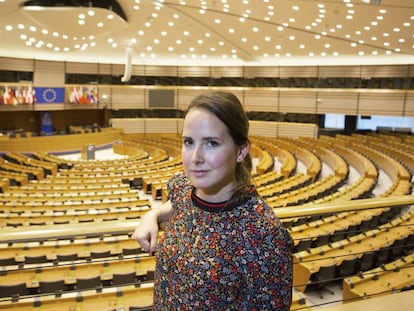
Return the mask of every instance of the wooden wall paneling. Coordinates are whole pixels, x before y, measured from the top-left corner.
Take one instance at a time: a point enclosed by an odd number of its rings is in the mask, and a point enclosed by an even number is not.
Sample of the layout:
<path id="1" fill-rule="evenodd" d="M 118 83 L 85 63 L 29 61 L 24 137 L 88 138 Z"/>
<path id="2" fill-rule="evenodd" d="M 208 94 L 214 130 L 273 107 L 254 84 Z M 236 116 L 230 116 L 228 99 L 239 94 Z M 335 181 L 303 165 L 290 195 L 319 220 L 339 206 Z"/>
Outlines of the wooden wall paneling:
<path id="1" fill-rule="evenodd" d="M 141 109 L 146 108 L 146 102 L 147 104 L 146 98 L 145 89 L 140 87 L 130 87 L 120 86 L 114 87 L 113 85 L 112 90 L 112 109 Z"/>
<path id="2" fill-rule="evenodd" d="M 112 74 L 112 64 L 110 64 L 98 63 L 98 69 L 97 74 L 104 75 L 108 75 Z"/>
<path id="3" fill-rule="evenodd" d="M 111 72 L 113 76 L 119 76 L 121 78 L 123 75 L 125 71 L 125 65 L 117 64 L 112 64 L 112 72 Z"/>
<path id="4" fill-rule="evenodd" d="M 65 73 L 74 74 L 98 74 L 100 70 L 100 65 L 99 63 L 95 63 L 75 62 L 66 62 L 65 65 Z"/>
<path id="5" fill-rule="evenodd" d="M 259 121 L 250 121 L 249 124 L 250 125 L 249 130 L 249 136 L 258 136 L 275 137 L 277 136 L 278 128 L 277 129 L 278 124 L 277 122 Z"/>
<path id="6" fill-rule="evenodd" d="M 316 105 L 316 93 L 314 90 L 310 91 L 305 91 L 298 89 L 287 90 L 285 89 L 280 91 L 279 106 L 279 112 L 286 113 L 309 113 L 313 114 L 317 112 Z"/>
<path id="7" fill-rule="evenodd" d="M 146 132 L 145 125 L 145 119 L 141 118 L 121 118 L 123 119 L 115 118 L 110 118 L 109 122 L 113 128 L 122 129 L 125 134 L 145 133 Z"/>
<path id="8" fill-rule="evenodd" d="M 121 139 L 121 133 L 120 129 L 106 129 L 101 132 L 94 133 L 65 135 L 57 135 L 43 136 L 20 138 L 16 138 L 4 140 L 0 140 L 0 150 L 6 150 L 10 152 L 35 152 L 33 151 L 46 152 L 75 151 L 80 151 L 82 147 L 88 144 L 99 145 L 104 145 Z M 21 143 L 24 138 L 24 144 Z"/>
<path id="9" fill-rule="evenodd" d="M 414 117 L 414 93 L 407 93 L 406 95 L 405 102 L 404 111 L 403 115 L 409 117 Z"/>
<path id="10" fill-rule="evenodd" d="M 359 66 L 355 66 L 351 65 L 349 66 L 320 66 L 318 67 L 318 71 L 319 77 L 323 78 L 338 77 L 342 77 L 357 78 L 361 77 L 361 67 Z"/>
<path id="11" fill-rule="evenodd" d="M 35 104 L 34 106 L 34 110 L 39 111 L 49 111 L 64 110 L 65 108 L 65 107 L 64 103 L 44 103 L 40 104 Z"/>
<path id="12" fill-rule="evenodd" d="M 278 112 L 278 103 L 279 91 L 276 89 L 250 89 L 245 92 L 244 97 L 244 105 L 246 111 L 257 111 Z"/>
<path id="13" fill-rule="evenodd" d="M 106 85 L 104 86 L 98 86 L 98 107 L 104 108 L 102 107 L 111 108 L 112 108 L 112 89 L 110 86 Z"/>
<path id="14" fill-rule="evenodd" d="M 407 65 L 394 65 L 390 66 L 378 65 L 366 65 L 361 67 L 361 77 L 406 77 L 408 68 L 407 69 Z"/>
<path id="15" fill-rule="evenodd" d="M 21 129 L 28 131 L 34 132 L 38 131 L 38 124 L 40 124 L 37 113 L 33 111 L 4 111 L 0 113 L 0 129 L 10 130 Z"/>
<path id="16" fill-rule="evenodd" d="M 133 76 L 145 76 L 146 74 L 146 66 L 144 65 L 132 65 L 131 74 Z M 125 67 L 124 68 L 125 70 Z"/>
<path id="17" fill-rule="evenodd" d="M 243 67 L 239 66 L 219 66 L 217 67 L 210 67 L 211 69 L 211 77 L 213 78 L 230 77 L 237 78 L 242 77 L 244 76 Z"/>
<path id="18" fill-rule="evenodd" d="M 403 116 L 404 100 L 404 93 L 402 92 L 398 94 L 394 93 L 378 92 L 371 92 L 367 93 L 361 93 L 359 101 L 358 114 L 363 115 L 378 115 L 399 116 Z"/>
<path id="19" fill-rule="evenodd" d="M 65 83 L 65 62 L 49 61 L 39 60 L 35 60 L 33 82 L 34 86 L 43 86 L 64 87 Z"/>
<path id="20" fill-rule="evenodd" d="M 210 67 L 206 66 L 178 66 L 177 69 L 177 73 L 179 77 L 209 77 L 210 75 Z"/>
<path id="21" fill-rule="evenodd" d="M 146 134 L 167 133 L 181 135 L 183 119 L 162 119 L 122 118 L 114 118 L 109 121 L 111 122 L 113 128 L 120 129 L 126 134 L 138 134 L 142 133 Z M 307 123 L 274 122 L 269 121 L 250 121 L 250 129 L 249 136 L 263 136 L 272 137 L 281 136 L 296 137 L 300 136 L 313 137 L 317 137 L 318 133 L 318 128 L 315 124 Z"/>
<path id="22" fill-rule="evenodd" d="M 280 67 L 278 66 L 246 66 L 248 67 L 244 67 L 244 77 L 247 78 L 265 77 L 266 78 L 278 78 L 280 75 Z"/>
<path id="23" fill-rule="evenodd" d="M 69 111 L 52 111 L 52 119 L 53 125 L 57 131 L 69 129 L 69 126 L 82 126 L 93 125 L 94 123 L 99 124 L 105 124 L 104 111 L 101 109 L 73 109 Z"/>
<path id="24" fill-rule="evenodd" d="M 291 78 L 296 77 L 294 78 L 303 77 L 318 77 L 318 68 L 315 66 L 281 66 L 280 69 L 280 78 Z"/>
<path id="25" fill-rule="evenodd" d="M 181 119 L 177 119 L 177 131 L 176 133 L 180 136 L 181 136 L 183 128 L 183 121 L 185 120 Z"/>
<path id="26" fill-rule="evenodd" d="M 185 110 L 188 106 L 193 98 L 195 97 L 206 90 L 205 88 L 198 89 L 190 88 L 189 89 L 183 88 L 185 89 L 181 88 L 177 90 L 176 91 L 177 97 L 177 101 L 176 101 L 178 109 Z"/>
<path id="27" fill-rule="evenodd" d="M 327 90 L 319 89 L 317 95 L 316 103 L 317 107 L 317 113 L 335 113 L 349 115 L 353 115 L 357 114 L 358 106 L 358 93 L 356 92 Z"/>
<path id="28" fill-rule="evenodd" d="M 0 70 L 13 71 L 23 71 L 30 72 L 34 71 L 34 60 L 32 59 L 8 58 L 10 57 L 0 57 Z"/>
<path id="29" fill-rule="evenodd" d="M 278 122 L 278 136 L 285 137 L 317 137 L 318 135 L 318 126 L 314 124 L 300 123 Z"/>
<path id="30" fill-rule="evenodd" d="M 176 77 L 178 74 L 177 66 L 161 66 L 151 65 L 147 65 L 145 68 L 145 74 L 148 76 L 169 76 Z"/>
<path id="31" fill-rule="evenodd" d="M 176 133 L 177 129 L 177 119 L 173 118 L 148 118 L 146 119 L 145 120 L 145 126 L 147 133 L 151 133 L 155 134 L 160 133 Z"/>

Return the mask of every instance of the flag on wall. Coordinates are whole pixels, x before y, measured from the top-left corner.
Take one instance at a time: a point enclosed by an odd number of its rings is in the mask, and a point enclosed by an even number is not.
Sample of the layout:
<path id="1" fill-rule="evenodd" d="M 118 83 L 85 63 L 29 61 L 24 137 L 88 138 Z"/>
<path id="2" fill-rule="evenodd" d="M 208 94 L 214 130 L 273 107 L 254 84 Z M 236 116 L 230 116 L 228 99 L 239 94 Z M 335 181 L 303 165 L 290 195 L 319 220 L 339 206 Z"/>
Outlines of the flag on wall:
<path id="1" fill-rule="evenodd" d="M 64 103 L 65 101 L 65 88 L 63 87 L 36 87 L 34 88 L 35 96 L 35 103 Z"/>

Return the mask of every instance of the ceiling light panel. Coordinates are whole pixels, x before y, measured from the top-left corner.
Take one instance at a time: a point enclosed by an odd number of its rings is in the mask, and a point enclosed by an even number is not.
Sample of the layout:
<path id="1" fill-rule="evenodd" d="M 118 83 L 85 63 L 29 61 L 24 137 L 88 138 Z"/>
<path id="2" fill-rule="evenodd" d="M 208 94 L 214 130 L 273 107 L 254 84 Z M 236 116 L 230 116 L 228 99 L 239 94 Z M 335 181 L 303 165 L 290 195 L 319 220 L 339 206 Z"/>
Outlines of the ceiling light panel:
<path id="1" fill-rule="evenodd" d="M 273 58 L 277 64 L 285 58 L 313 58 L 318 56 L 329 57 L 369 57 L 372 63 L 372 57 L 394 56 L 413 57 L 412 31 L 414 4 L 412 0 L 383 0 L 380 5 L 372 5 L 355 0 L 308 1 L 262 0 L 212 0 L 194 1 L 173 0 L 165 1 L 133 0 L 117 0 L 125 12 L 128 23 L 108 10 L 97 8 L 76 8 L 71 10 L 47 12 L 37 11 L 24 11 L 19 9 L 17 1 L 0 2 L 0 9 L 3 14 L 0 24 L 0 40 L 11 43 L 5 47 L 0 45 L 0 56 L 5 55 L 17 56 L 15 52 L 40 58 L 69 60 L 71 56 L 78 59 L 119 63 L 124 62 L 124 48 L 133 39 L 133 62 L 175 63 L 181 59 L 202 61 L 207 64 L 216 64 L 218 60 L 228 59 L 226 63 L 271 63 Z M 40 42 L 51 43 L 50 48 Z M 111 44 L 106 40 L 112 38 Z"/>

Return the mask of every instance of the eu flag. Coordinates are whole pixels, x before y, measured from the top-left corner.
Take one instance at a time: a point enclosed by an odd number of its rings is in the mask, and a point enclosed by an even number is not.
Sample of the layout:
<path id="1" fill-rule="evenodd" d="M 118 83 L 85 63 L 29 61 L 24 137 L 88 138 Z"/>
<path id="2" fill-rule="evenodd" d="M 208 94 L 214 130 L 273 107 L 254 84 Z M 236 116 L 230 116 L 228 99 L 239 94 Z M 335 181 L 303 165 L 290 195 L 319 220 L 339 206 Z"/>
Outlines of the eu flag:
<path id="1" fill-rule="evenodd" d="M 64 103 L 65 101 L 65 88 L 63 87 L 36 87 L 34 88 L 35 94 L 35 103 Z"/>

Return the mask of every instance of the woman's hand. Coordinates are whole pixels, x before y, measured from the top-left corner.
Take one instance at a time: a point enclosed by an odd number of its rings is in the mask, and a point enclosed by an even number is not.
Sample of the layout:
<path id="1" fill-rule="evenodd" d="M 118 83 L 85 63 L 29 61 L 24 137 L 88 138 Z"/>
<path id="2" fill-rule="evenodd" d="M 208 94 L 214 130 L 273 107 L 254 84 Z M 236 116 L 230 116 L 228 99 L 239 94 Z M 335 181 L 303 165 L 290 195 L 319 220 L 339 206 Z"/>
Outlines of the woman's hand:
<path id="1" fill-rule="evenodd" d="M 159 222 L 167 220 L 169 216 L 171 209 L 171 205 L 168 200 L 164 205 L 159 208 L 154 208 L 147 212 L 141 219 L 138 225 L 135 230 L 134 235 L 133 235 L 144 251 L 149 253 L 152 255 L 155 253 L 157 245 L 159 229 Z"/>
<path id="2" fill-rule="evenodd" d="M 159 229 L 158 224 L 158 214 L 156 210 L 151 210 L 144 215 L 141 219 L 140 222 L 136 228 L 134 233 L 134 237 L 140 245 L 144 251 L 150 253 L 151 255 L 155 252 L 157 244 L 158 234 Z"/>

